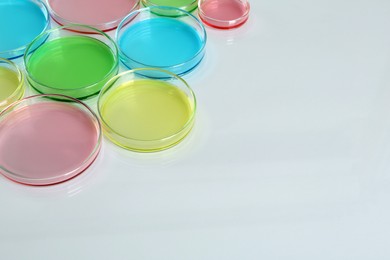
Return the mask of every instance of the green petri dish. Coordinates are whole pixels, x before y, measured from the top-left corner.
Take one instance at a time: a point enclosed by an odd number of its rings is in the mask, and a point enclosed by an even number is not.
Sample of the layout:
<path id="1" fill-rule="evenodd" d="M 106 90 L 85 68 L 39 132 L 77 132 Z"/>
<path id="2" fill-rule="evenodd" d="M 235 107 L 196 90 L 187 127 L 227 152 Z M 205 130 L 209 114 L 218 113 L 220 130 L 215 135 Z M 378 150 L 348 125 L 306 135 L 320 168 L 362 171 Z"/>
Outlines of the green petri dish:
<path id="1" fill-rule="evenodd" d="M 24 94 L 24 78 L 23 74 L 19 68 L 13 62 L 6 59 L 0 58 L 0 111 L 1 111 L 14 102 L 21 99 Z"/>
<path id="2" fill-rule="evenodd" d="M 46 94 L 60 94 L 69 96 L 80 99 L 86 98 L 97 94 L 108 80 L 118 73 L 118 51 L 115 43 L 108 35 L 97 29 L 88 26 L 80 25 L 67 25 L 45 32 L 36 38 L 28 47 L 25 54 L 25 62 L 28 80 L 31 86 L 39 92 Z M 94 33 L 87 35 L 76 32 L 87 31 Z"/>
<path id="3" fill-rule="evenodd" d="M 176 75 L 164 70 L 156 69 L 135 69 L 118 75 L 110 80 L 101 91 L 98 102 L 98 109 L 106 137 L 114 143 L 126 149 L 141 152 L 151 152 L 163 150 L 173 146 L 178 143 L 189 133 L 192 128 L 194 121 L 196 106 L 196 101 L 194 93 L 185 81 Z M 165 75 L 164 79 L 151 79 L 143 75 L 150 75 L 151 70 Z"/>
<path id="4" fill-rule="evenodd" d="M 142 0 L 142 2 L 145 7 L 154 6 L 167 6 L 179 8 L 188 12 L 191 12 L 195 10 L 198 6 L 198 1 L 196 0 Z M 170 16 L 180 16 L 184 14 L 177 12 L 176 12 L 166 12 L 161 15 Z"/>

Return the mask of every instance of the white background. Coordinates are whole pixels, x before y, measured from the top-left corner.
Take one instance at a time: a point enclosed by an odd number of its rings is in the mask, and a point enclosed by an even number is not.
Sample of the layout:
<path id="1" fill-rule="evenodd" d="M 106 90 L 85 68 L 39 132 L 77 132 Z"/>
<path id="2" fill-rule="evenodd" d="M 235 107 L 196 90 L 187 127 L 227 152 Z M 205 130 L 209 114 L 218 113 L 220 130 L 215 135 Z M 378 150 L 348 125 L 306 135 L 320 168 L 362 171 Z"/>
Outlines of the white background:
<path id="1" fill-rule="evenodd" d="M 241 28 L 228 31 L 220 31 L 208 28 L 207 54 L 201 65 L 185 78 L 193 88 L 198 98 L 198 111 L 196 125 L 190 136 L 177 146 L 167 151 L 150 154 L 141 154 L 122 150 L 105 140 L 101 154 L 91 168 L 71 181 L 58 185 L 40 188 L 19 185 L 0 176 L 0 259 L 160 259 L 164 260 L 203 259 L 289 259 L 343 259 L 390 259 L 390 0 L 252 0 L 250 21 Z M 96 98 L 87 102 L 96 104 Z"/>

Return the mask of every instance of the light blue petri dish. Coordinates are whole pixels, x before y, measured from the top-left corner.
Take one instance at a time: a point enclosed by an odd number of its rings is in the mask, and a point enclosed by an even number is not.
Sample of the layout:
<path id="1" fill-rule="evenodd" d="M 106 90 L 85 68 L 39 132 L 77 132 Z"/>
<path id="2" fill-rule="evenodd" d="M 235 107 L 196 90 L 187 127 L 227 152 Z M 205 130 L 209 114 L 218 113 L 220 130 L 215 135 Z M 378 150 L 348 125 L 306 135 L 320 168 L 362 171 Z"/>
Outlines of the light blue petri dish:
<path id="1" fill-rule="evenodd" d="M 120 58 L 124 65 L 131 69 L 142 68 L 156 68 L 168 70 L 175 74 L 180 75 L 186 74 L 193 69 L 200 63 L 204 56 L 207 37 L 205 29 L 202 23 L 195 17 L 191 14 L 178 8 L 163 6 L 154 6 L 134 11 L 122 20 L 116 31 L 116 39 L 119 49 Z M 156 71 L 148 71 L 148 76 L 156 78 L 162 78 L 166 75 L 161 75 Z M 181 16 L 177 16 L 178 12 Z M 172 18 L 172 14 L 176 15 Z"/>
<path id="2" fill-rule="evenodd" d="M 13 59 L 22 56 L 28 44 L 32 42 L 34 38 L 50 27 L 50 18 L 48 10 L 44 3 L 39 0 L 0 0 L 0 58 Z"/>

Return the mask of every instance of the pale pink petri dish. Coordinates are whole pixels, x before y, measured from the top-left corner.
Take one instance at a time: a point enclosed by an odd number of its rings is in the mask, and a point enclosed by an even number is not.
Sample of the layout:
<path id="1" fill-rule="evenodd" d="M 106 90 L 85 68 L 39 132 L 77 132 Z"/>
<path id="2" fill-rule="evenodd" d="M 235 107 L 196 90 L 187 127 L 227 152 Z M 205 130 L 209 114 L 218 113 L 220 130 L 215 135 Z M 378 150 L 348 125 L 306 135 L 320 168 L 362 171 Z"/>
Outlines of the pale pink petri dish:
<path id="1" fill-rule="evenodd" d="M 47 2 L 51 15 L 55 21 L 61 25 L 74 24 L 72 23 L 83 24 L 91 26 L 104 31 L 110 30 L 116 28 L 120 22 L 126 15 L 139 7 L 139 0 L 47 0 Z"/>
<path id="2" fill-rule="evenodd" d="M 207 25 L 219 29 L 232 29 L 238 27 L 242 25 L 248 20 L 250 8 L 250 3 L 246 0 L 199 0 L 198 4 L 199 14 L 200 19 Z"/>
<path id="3" fill-rule="evenodd" d="M 82 102 L 70 97 L 56 94 L 38 95 L 25 98 L 12 104 L 0 113 L 0 172 L 6 177 L 16 182 L 29 185 L 49 185 L 63 182 L 80 174 L 92 164 L 100 151 L 102 136 L 100 123 L 95 113 Z"/>

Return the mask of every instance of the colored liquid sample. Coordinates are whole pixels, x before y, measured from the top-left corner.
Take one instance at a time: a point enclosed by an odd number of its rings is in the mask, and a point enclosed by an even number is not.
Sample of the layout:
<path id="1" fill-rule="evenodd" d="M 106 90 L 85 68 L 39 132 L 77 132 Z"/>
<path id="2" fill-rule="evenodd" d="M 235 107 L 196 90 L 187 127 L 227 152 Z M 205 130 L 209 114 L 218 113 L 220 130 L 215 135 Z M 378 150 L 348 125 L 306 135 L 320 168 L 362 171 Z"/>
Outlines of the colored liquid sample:
<path id="1" fill-rule="evenodd" d="M 47 19 L 41 8 L 32 2 L 24 0 L 13 0 L 11 1 L 0 1 L 0 48 L 0 52 L 11 51 L 29 44 L 35 37 L 45 30 L 47 22 Z"/>
<path id="2" fill-rule="evenodd" d="M 122 52 L 128 57 L 133 60 L 151 67 L 157 67 L 172 66 L 184 63 L 193 58 L 199 52 L 202 47 L 202 42 L 196 30 L 185 23 L 171 18 L 153 18 L 136 23 L 128 28 L 122 35 L 119 40 L 119 45 Z"/>
<path id="3" fill-rule="evenodd" d="M 15 93 L 20 83 L 19 81 L 18 74 L 14 71 L 4 67 L 0 67 L 0 102 L 5 100 Z"/>
<path id="4" fill-rule="evenodd" d="M 113 92 L 109 94 L 101 109 L 101 114 L 104 119 L 106 124 L 117 133 L 125 137 L 138 140 L 157 140 L 168 137 L 180 131 L 189 120 L 193 112 L 191 104 L 185 93 L 169 83 L 163 81 L 149 80 L 137 80 L 124 83 L 116 88 Z"/>
<path id="5" fill-rule="evenodd" d="M 117 70 L 117 61 L 115 56 L 109 47 L 104 43 L 91 37 L 83 36 L 69 36 L 67 37 L 59 38 L 45 43 L 32 54 L 27 64 L 27 68 L 33 81 L 38 83 L 32 85 L 39 91 L 45 93 L 57 93 L 70 95 L 77 98 L 85 97 L 97 93 L 105 82 L 104 79 L 107 79 L 116 74 Z M 97 84 L 87 89 L 83 89 L 93 84 Z M 53 90 L 43 87 L 45 86 L 49 87 Z"/>
<path id="6" fill-rule="evenodd" d="M 152 5 L 159 6 L 169 6 L 174 7 L 181 8 L 188 11 L 191 11 L 197 7 L 197 1 L 191 0 L 143 0 L 144 4 L 148 6 Z"/>
<path id="7" fill-rule="evenodd" d="M 71 173 L 76 170 L 82 171 L 81 167 L 87 162 L 84 168 L 88 167 L 94 159 L 89 156 L 94 153 L 98 140 L 98 132 L 95 124 L 87 113 L 78 108 L 66 103 L 38 103 L 24 107 L 12 112 L 3 119 L 0 124 L 0 162 L 1 168 L 27 179 L 35 180 L 52 178 L 53 182 L 61 181 L 72 177 L 77 173 Z"/>
<path id="8" fill-rule="evenodd" d="M 67 23 L 74 23 L 85 24 L 95 26 L 101 29 L 109 29 L 107 28 L 101 28 L 103 24 L 109 23 L 115 21 L 120 21 L 124 17 L 137 5 L 138 1 L 136 0 L 83 0 L 49 0 L 48 2 L 54 13 L 54 17 L 57 18 L 57 16 L 61 18 L 58 22 L 63 23 L 62 19 L 66 20 L 67 20 Z M 113 28 L 117 25 L 112 26 L 108 25 L 109 28 Z"/>
<path id="9" fill-rule="evenodd" d="M 245 0 L 204 0 L 200 1 L 199 8 L 201 10 L 199 14 L 200 18 L 207 24 L 219 28 L 233 28 L 241 25 L 248 19 L 249 5 Z"/>

